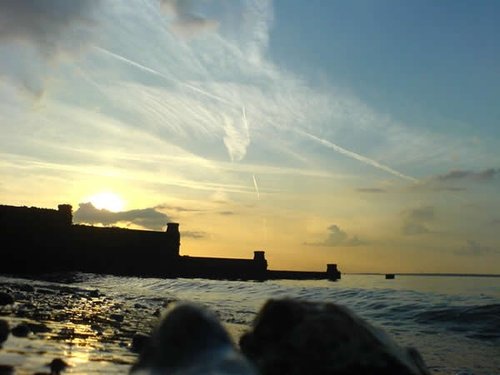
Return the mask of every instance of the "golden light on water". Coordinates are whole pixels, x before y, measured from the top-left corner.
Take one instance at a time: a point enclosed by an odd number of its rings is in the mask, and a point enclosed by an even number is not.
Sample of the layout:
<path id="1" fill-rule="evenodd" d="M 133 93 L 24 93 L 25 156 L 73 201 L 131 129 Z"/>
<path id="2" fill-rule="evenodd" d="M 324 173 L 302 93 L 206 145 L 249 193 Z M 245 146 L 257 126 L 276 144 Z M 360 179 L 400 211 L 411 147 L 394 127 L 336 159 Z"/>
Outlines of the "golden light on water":
<path id="1" fill-rule="evenodd" d="M 106 192 L 100 192 L 89 197 L 85 200 L 89 202 L 95 207 L 99 209 L 103 209 L 114 212 L 122 211 L 125 205 L 124 201 L 118 194 L 108 191 Z"/>

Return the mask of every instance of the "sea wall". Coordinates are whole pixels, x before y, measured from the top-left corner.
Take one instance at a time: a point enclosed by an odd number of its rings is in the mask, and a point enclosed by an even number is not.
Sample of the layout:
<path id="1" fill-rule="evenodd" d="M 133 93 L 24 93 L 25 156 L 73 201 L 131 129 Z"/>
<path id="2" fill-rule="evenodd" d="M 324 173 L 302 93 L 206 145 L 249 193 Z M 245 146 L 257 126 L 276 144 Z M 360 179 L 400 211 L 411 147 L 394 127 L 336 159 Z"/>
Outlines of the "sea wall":
<path id="1" fill-rule="evenodd" d="M 57 210 L 43 209 L 32 207 L 0 206 L 0 273 L 21 274 L 37 274 L 73 271 L 131 276 L 168 278 L 173 277 L 246 280 L 287 279 L 323 279 L 336 280 L 340 278 L 340 273 L 335 264 L 328 264 L 326 272 L 280 271 L 268 270 L 264 251 L 255 251 L 253 259 L 218 258 L 179 256 L 180 238 L 179 223 L 168 223 L 166 232 L 149 231 L 112 227 L 98 227 L 82 225 L 73 225 L 72 220 L 72 210 L 70 205 L 59 205 Z"/>
<path id="2" fill-rule="evenodd" d="M 71 205 L 60 205 L 58 210 L 43 209 L 31 207 L 0 206 L 0 234 L 1 248 L 0 273 L 39 273 L 77 271 L 123 275 L 167 277 L 173 275 L 177 268 L 177 261 L 179 253 L 179 239 L 178 224 L 170 224 L 168 232 L 161 232 L 115 228 L 106 228 L 72 224 Z"/>

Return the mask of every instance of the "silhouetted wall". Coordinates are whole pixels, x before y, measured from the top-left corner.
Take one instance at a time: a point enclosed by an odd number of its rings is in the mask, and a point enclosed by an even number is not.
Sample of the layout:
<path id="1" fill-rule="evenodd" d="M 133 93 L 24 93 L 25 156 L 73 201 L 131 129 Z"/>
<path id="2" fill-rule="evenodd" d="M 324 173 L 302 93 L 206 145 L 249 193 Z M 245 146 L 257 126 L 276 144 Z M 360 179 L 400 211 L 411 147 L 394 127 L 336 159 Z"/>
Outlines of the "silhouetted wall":
<path id="1" fill-rule="evenodd" d="M 177 223 L 170 224 L 168 232 L 159 232 L 118 228 L 107 228 L 78 225 L 72 225 L 72 209 L 70 205 L 59 205 L 57 210 L 0 205 L 0 237 L 1 245 L 0 272 L 17 273 L 44 273 L 58 271 L 76 271 L 143 276 L 168 276 L 174 273 L 179 252 L 180 236 Z"/>
<path id="2" fill-rule="evenodd" d="M 285 278 L 298 279 L 325 279 L 336 280 L 341 277 L 336 264 L 329 264 L 326 272 L 268 271 L 264 251 L 254 251 L 254 259 L 216 258 L 179 256 L 180 236 L 178 223 L 168 223 L 166 232 L 161 232 L 110 227 L 97 227 L 72 224 L 72 209 L 69 204 L 58 205 L 58 210 L 44 209 L 29 207 L 17 207 L 0 205 L 0 273 L 28 274 L 73 271 L 135 276 L 175 277 L 254 280 Z"/>

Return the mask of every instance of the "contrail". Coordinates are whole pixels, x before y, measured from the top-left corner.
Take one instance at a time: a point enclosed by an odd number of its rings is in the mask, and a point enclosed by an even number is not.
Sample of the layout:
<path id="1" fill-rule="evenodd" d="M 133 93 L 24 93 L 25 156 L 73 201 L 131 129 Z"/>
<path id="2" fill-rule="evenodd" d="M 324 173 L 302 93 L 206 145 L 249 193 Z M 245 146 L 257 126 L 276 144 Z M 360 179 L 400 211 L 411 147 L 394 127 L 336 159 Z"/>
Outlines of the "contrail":
<path id="1" fill-rule="evenodd" d="M 253 179 L 254 185 L 257 195 L 258 200 L 260 200 L 260 196 L 259 189 L 257 184 L 257 180 L 256 179 L 255 174 L 253 174 Z"/>
<path id="2" fill-rule="evenodd" d="M 209 92 L 203 90 L 195 86 L 167 76 L 160 72 L 156 70 L 129 59 L 121 55 L 115 53 L 103 48 L 96 46 L 92 46 L 96 49 L 123 62 L 160 77 L 166 80 L 183 86 L 199 93 L 205 96 L 209 97 L 232 107 L 239 107 L 234 103 L 227 100 L 219 96 L 213 94 Z"/>
<path id="3" fill-rule="evenodd" d="M 363 163 L 384 171 L 404 179 L 414 182 L 418 182 L 418 180 L 410 176 L 401 173 L 391 168 L 365 156 L 356 153 L 348 150 L 329 141 L 318 137 L 306 132 L 299 130 L 295 130 L 295 132 L 315 141 L 341 154 L 359 161 Z"/>

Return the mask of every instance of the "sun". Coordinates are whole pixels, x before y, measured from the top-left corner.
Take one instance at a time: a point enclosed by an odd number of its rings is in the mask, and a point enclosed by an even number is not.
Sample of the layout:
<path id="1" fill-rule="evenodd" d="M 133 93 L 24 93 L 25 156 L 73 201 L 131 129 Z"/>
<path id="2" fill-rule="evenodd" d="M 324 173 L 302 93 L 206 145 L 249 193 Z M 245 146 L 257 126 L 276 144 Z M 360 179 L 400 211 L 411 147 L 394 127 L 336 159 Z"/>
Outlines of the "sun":
<path id="1" fill-rule="evenodd" d="M 112 192 L 101 192 L 91 196 L 87 199 L 95 208 L 99 209 L 103 209 L 114 212 L 122 211 L 124 207 L 124 202 L 122 198 L 118 195 Z"/>

